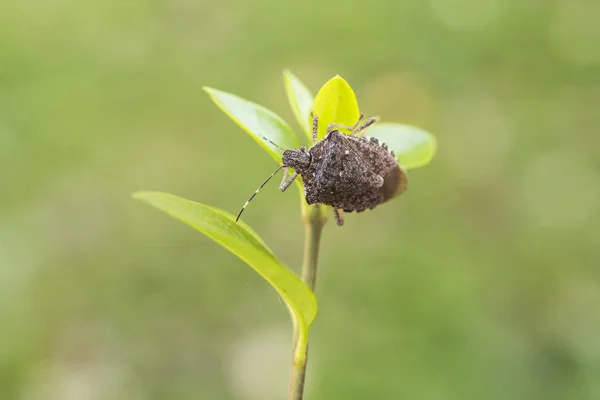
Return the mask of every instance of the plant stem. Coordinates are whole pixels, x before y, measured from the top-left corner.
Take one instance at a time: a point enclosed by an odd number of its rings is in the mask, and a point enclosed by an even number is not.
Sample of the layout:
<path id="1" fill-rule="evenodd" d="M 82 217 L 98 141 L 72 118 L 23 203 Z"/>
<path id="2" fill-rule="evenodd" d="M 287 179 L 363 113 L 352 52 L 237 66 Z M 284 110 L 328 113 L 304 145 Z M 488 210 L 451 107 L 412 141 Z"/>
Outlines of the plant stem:
<path id="1" fill-rule="evenodd" d="M 317 265 L 321 236 L 322 230 L 326 221 L 319 206 L 308 207 L 307 213 L 303 216 L 305 227 L 305 233 L 304 256 L 301 273 L 301 280 L 314 292 L 315 288 Z M 294 327 L 294 346 L 292 367 L 288 399 L 291 400 L 302 400 L 306 373 L 308 345 L 308 339 L 295 322 Z"/>
<path id="2" fill-rule="evenodd" d="M 322 230 L 327 219 L 322 214 L 321 207 L 315 205 L 304 218 L 305 226 L 305 233 L 304 256 L 301 274 L 301 280 L 314 292 L 315 288 L 318 257 Z"/>

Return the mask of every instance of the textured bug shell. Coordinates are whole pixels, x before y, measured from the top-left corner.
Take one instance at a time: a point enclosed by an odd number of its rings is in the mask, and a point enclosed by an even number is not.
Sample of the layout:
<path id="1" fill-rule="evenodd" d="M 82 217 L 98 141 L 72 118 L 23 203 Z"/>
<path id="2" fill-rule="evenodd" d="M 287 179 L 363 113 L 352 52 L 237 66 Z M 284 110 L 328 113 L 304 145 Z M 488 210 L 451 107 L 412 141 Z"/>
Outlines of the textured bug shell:
<path id="1" fill-rule="evenodd" d="M 408 182 L 407 176 L 385 144 L 381 144 L 374 138 L 368 138 L 346 135 L 334 129 L 307 151 L 311 154 L 311 162 L 308 168 L 298 171 L 304 183 L 306 200 L 308 204 L 324 204 L 349 212 L 371 209 L 401 194 L 406 190 Z"/>

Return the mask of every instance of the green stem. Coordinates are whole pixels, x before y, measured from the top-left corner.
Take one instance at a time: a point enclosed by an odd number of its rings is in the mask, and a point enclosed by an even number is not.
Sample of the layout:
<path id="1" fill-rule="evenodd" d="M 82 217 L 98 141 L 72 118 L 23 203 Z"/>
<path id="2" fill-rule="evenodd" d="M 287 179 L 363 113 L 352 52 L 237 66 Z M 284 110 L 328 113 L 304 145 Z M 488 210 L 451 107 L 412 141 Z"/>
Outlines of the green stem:
<path id="1" fill-rule="evenodd" d="M 316 279 L 317 264 L 322 230 L 327 219 L 323 216 L 321 207 L 315 206 L 308 208 L 303 216 L 305 227 L 305 235 L 304 256 L 301 274 L 302 281 L 314 292 Z M 292 368 L 288 400 L 302 400 L 306 373 L 308 345 L 308 339 L 304 333 L 304 330 L 295 323 L 294 326 L 294 344 Z"/>
<path id="2" fill-rule="evenodd" d="M 326 219 L 322 214 L 321 207 L 315 205 L 304 218 L 305 226 L 305 233 L 304 256 L 301 274 L 301 279 L 314 293 L 316 281 L 316 274 L 319 250 L 322 231 L 326 221 Z"/>

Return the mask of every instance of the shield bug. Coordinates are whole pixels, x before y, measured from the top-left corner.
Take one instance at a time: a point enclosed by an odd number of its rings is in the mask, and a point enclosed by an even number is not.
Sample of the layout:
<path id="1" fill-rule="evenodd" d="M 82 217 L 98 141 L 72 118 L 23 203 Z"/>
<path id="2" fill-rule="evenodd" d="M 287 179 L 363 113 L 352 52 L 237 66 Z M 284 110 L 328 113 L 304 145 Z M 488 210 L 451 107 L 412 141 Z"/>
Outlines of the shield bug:
<path id="1" fill-rule="evenodd" d="M 336 223 L 340 226 L 344 223 L 344 212 L 362 211 L 373 208 L 401 194 L 406 190 L 408 182 L 406 173 L 398 163 L 393 152 L 388 150 L 387 146 L 372 137 L 364 137 L 365 130 L 377 121 L 376 117 L 369 118 L 359 127 L 362 115 L 353 127 L 336 124 L 330 124 L 323 139 L 317 142 L 318 117 L 314 115 L 312 129 L 313 145 L 307 150 L 304 146 L 297 149 L 283 149 L 282 165 L 267 178 L 244 204 L 237 217 L 237 222 L 249 203 L 263 187 L 280 169 L 284 168 L 284 175 L 279 189 L 284 192 L 300 174 L 304 186 L 305 198 L 308 204 L 324 204 L 332 207 L 335 214 Z M 338 128 L 351 130 L 351 134 L 343 134 Z M 295 171 L 287 178 L 289 167 Z"/>

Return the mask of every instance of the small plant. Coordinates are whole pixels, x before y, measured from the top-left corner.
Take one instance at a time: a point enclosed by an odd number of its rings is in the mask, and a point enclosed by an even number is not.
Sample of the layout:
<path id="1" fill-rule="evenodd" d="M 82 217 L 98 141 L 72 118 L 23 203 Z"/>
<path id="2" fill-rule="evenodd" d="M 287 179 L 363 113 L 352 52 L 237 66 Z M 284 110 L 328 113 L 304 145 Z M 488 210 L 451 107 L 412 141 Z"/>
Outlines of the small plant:
<path id="1" fill-rule="evenodd" d="M 301 198 L 301 213 L 306 229 L 303 261 L 300 278 L 282 264 L 255 231 L 242 221 L 236 222 L 236 217 L 228 212 L 184 199 L 171 194 L 156 192 L 137 192 L 134 196 L 200 231 L 242 259 L 271 284 L 288 306 L 293 321 L 294 333 L 289 400 L 302 400 L 307 361 L 307 351 L 309 331 L 317 313 L 317 303 L 314 291 L 321 233 L 327 219 L 324 214 L 323 206 L 307 204 L 301 179 L 295 179 Z M 335 124 L 340 132 L 349 134 L 361 115 L 354 92 L 344 79 L 337 76 L 328 81 L 319 91 L 315 98 L 301 81 L 288 71 L 284 71 L 284 85 L 290 105 L 303 133 L 298 137 L 287 123 L 270 110 L 231 94 L 210 88 L 204 88 L 217 106 L 231 118 L 274 158 L 278 165 L 282 165 L 282 149 L 298 149 L 303 144 L 309 147 L 313 143 L 312 114 L 319 118 L 317 141 L 325 137 L 329 124 Z M 368 135 L 387 145 L 405 171 L 425 165 L 434 157 L 437 142 L 430 134 L 416 127 L 394 123 L 378 123 L 369 128 Z"/>

